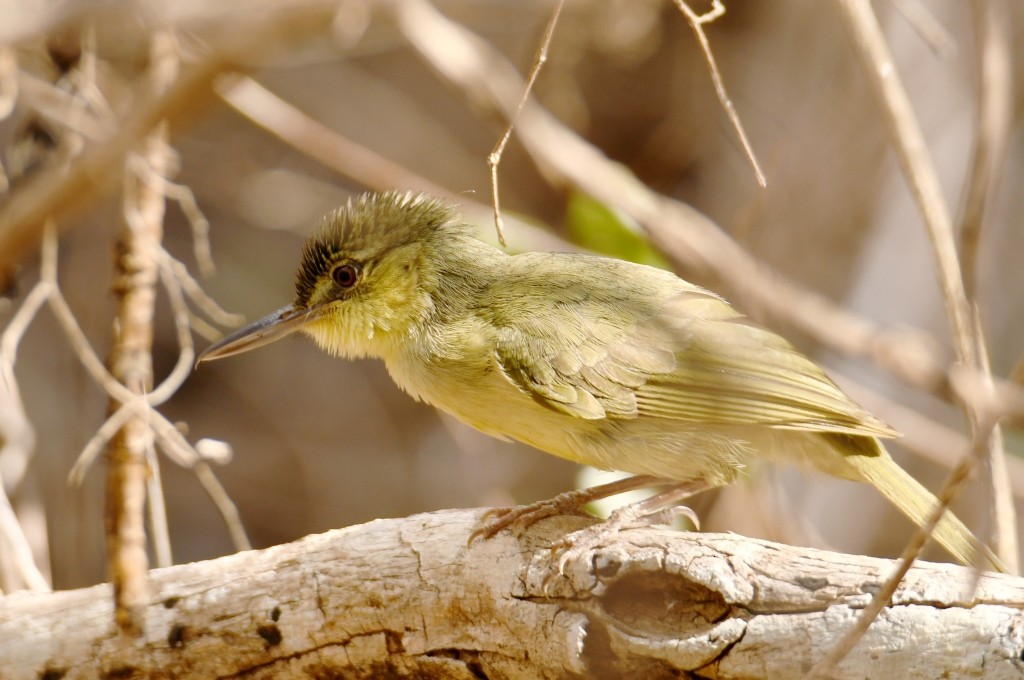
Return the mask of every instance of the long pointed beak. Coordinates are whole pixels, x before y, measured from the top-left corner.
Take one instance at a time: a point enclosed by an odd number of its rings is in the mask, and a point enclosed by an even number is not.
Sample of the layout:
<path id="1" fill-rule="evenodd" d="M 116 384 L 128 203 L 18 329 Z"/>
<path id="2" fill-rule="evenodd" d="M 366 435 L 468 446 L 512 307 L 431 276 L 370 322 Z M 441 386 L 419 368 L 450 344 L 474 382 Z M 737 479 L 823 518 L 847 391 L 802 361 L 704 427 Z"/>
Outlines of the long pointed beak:
<path id="1" fill-rule="evenodd" d="M 206 349 L 197 357 L 196 366 L 203 362 L 219 359 L 249 351 L 275 341 L 297 330 L 305 323 L 315 318 L 320 308 L 300 309 L 292 305 L 288 305 L 230 334 Z"/>

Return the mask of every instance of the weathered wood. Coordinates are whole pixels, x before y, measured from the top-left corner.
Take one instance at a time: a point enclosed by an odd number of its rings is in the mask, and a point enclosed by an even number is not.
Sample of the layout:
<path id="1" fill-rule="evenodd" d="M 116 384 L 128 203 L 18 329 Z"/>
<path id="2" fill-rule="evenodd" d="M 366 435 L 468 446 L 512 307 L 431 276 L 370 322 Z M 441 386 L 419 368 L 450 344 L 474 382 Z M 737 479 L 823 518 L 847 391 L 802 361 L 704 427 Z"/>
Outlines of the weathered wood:
<path id="1" fill-rule="evenodd" d="M 553 578 L 544 590 L 551 541 L 588 521 L 566 517 L 543 521 L 518 537 L 508 533 L 465 547 L 482 511 L 454 510 L 370 523 L 305 538 L 294 543 L 151 572 L 152 593 L 145 610 L 145 636 L 135 641 L 116 634 L 110 585 L 50 594 L 15 593 L 0 599 L 0 675 L 1 679 L 179 677 L 209 678 L 378 677 L 456 678 L 679 677 L 681 670 L 713 678 L 793 678 L 805 672 L 849 626 L 892 567 L 891 561 L 779 545 L 732 535 L 685 533 L 654 529 L 630 530 L 569 565 L 565 577 Z M 986 574 L 972 591 L 973 571 L 953 565 L 923 563 L 913 568 L 890 605 L 839 669 L 839 678 L 920 678 L 951 677 L 1018 678 L 1024 676 L 1024 579 Z"/>

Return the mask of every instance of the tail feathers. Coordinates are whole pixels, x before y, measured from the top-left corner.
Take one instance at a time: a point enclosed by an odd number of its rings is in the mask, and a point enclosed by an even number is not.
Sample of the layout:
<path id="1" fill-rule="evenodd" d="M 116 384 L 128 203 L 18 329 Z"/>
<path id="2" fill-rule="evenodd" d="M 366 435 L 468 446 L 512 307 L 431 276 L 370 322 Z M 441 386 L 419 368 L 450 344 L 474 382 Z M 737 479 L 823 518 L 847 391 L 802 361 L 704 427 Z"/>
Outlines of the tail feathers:
<path id="1" fill-rule="evenodd" d="M 858 443 L 874 442 L 878 455 L 848 455 L 844 458 L 859 473 L 863 480 L 872 484 L 891 502 L 910 519 L 919 526 L 923 526 L 938 502 L 937 498 L 909 474 L 896 464 L 876 439 L 857 437 Z M 989 568 L 1006 574 L 1007 569 L 1000 559 L 977 539 L 973 534 L 951 511 L 946 510 L 931 536 L 964 565 L 974 565 L 979 554 L 983 556 Z"/>

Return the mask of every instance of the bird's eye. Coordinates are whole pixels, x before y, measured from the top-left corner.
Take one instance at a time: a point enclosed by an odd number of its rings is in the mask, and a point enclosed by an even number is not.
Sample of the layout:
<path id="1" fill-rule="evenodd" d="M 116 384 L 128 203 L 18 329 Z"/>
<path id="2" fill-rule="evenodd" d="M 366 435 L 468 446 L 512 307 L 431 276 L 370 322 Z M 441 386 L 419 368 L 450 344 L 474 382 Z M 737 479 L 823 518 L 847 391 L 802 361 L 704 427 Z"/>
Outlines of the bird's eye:
<path id="1" fill-rule="evenodd" d="M 343 288 L 350 288 L 357 282 L 360 271 L 359 267 L 354 263 L 345 263 L 334 268 L 331 273 L 332 278 L 337 285 Z"/>

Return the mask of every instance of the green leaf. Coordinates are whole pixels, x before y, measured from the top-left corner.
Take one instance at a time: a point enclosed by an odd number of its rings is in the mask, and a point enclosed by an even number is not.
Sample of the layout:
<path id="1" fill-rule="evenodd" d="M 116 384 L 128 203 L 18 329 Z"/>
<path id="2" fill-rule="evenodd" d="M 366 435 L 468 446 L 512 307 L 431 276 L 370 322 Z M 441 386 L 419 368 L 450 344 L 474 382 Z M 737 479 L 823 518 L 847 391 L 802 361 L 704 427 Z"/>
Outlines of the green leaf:
<path id="1" fill-rule="evenodd" d="M 573 191 L 569 198 L 567 210 L 567 226 L 570 238 L 580 245 L 595 252 L 634 262 L 670 270 L 670 264 L 637 229 L 628 227 L 622 217 L 599 201 L 580 191 Z"/>

